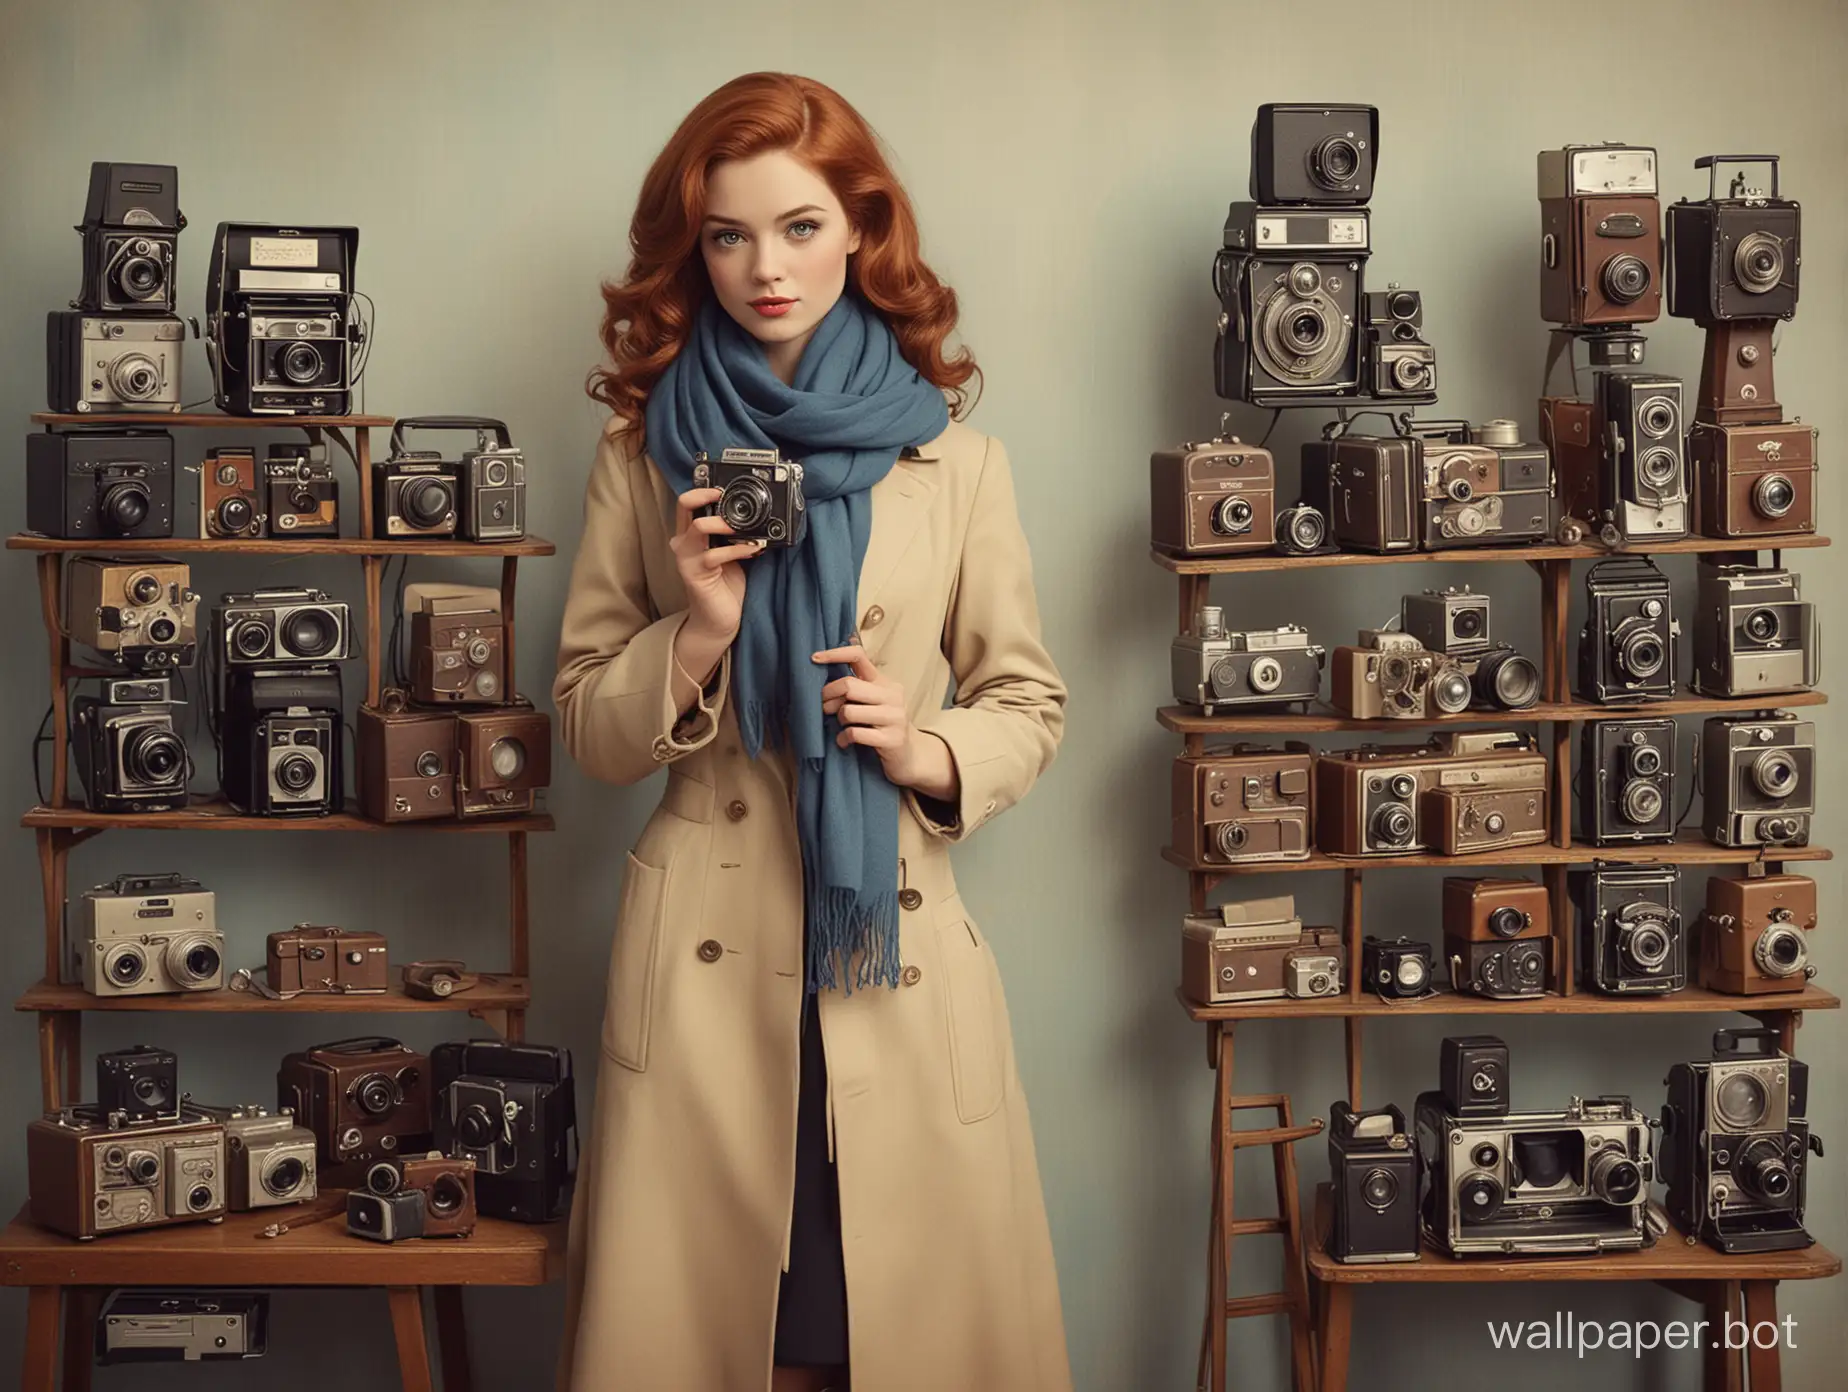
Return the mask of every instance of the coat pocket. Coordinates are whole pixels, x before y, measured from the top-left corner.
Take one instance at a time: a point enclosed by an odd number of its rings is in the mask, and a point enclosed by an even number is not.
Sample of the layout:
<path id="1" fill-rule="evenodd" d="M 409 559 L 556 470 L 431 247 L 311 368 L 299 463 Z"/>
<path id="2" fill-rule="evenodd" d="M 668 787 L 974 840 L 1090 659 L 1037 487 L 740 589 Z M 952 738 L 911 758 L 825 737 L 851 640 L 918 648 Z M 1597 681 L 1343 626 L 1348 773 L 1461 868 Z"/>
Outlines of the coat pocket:
<path id="1" fill-rule="evenodd" d="M 995 966 L 969 922 L 956 918 L 938 928 L 938 944 L 945 984 L 954 1088 L 959 1119 L 965 1123 L 978 1122 L 993 1114 L 1001 1104 L 1004 1087 L 1001 1043 L 998 1034 L 994 993 Z"/>
<path id="2" fill-rule="evenodd" d="M 630 852 L 627 859 L 609 971 L 602 1036 L 603 1053 L 618 1063 L 638 1072 L 646 1068 L 654 981 L 668 871 L 643 863 Z"/>

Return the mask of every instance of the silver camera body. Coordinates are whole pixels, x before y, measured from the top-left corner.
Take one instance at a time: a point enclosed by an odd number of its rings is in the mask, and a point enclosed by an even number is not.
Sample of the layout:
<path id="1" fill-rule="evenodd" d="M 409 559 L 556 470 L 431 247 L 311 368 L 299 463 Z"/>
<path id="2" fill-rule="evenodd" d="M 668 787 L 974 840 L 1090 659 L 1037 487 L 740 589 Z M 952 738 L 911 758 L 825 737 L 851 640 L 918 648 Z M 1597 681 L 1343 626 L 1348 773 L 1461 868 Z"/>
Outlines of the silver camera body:
<path id="1" fill-rule="evenodd" d="M 1714 844 L 1730 847 L 1807 845 L 1815 802 L 1815 725 L 1788 712 L 1734 719 L 1715 717 L 1706 721 L 1702 729 L 1701 770 L 1704 833 Z"/>
<path id="2" fill-rule="evenodd" d="M 1428 651 L 1451 657 L 1468 657 L 1487 651 L 1493 645 L 1491 630 L 1491 602 L 1488 596 L 1452 587 L 1402 596 L 1400 628 Z"/>
<path id="3" fill-rule="evenodd" d="M 321 591 L 296 587 L 287 587 L 224 595 L 214 615 L 214 630 L 226 665 L 317 663 L 345 660 L 351 655 L 351 626 L 348 605 Z"/>
<path id="4" fill-rule="evenodd" d="M 1342 988 L 1339 958 L 1332 954 L 1298 954 L 1286 960 L 1285 991 L 1289 998 L 1304 999 L 1337 996 Z"/>
<path id="5" fill-rule="evenodd" d="M 98 1318 L 96 1345 L 97 1360 L 106 1365 L 126 1362 L 243 1359 L 262 1355 L 267 1349 L 268 1293 L 238 1290 L 221 1290 L 123 1288 L 112 1292 Z"/>
<path id="6" fill-rule="evenodd" d="M 81 414 L 132 411 L 178 412 L 183 404 L 182 371 L 184 324 L 177 316 L 127 317 L 85 315 L 75 321 L 79 331 L 70 347 L 74 411 Z"/>
<path id="7" fill-rule="evenodd" d="M 1810 690 L 1819 682 L 1821 627 L 1813 604 L 1802 600 L 1799 576 L 1785 569 L 1700 565 L 1694 631 L 1695 659 L 1693 685 L 1701 694 L 1718 697 L 1736 697 Z"/>
<path id="8" fill-rule="evenodd" d="M 472 541 L 518 540 L 526 535 L 526 472 L 523 452 L 519 448 L 507 447 L 463 451 L 458 467 L 458 534 Z"/>
<path id="9" fill-rule="evenodd" d="M 202 1108 L 223 1122 L 227 1159 L 227 1196 L 229 1209 L 238 1212 L 310 1200 L 317 1195 L 315 1133 L 295 1123 L 293 1112 L 286 1108 L 276 1115 L 255 1104 L 228 1108 Z"/>
<path id="10" fill-rule="evenodd" d="M 94 1223 L 98 1234 L 108 1229 L 144 1226 L 150 1218 L 221 1217 L 224 1209 L 225 1140 L 220 1132 L 161 1132 L 137 1138 L 135 1127 L 120 1128 L 120 1143 L 92 1147 L 93 1191 L 97 1196 Z"/>
<path id="11" fill-rule="evenodd" d="M 73 951 L 84 989 L 97 997 L 162 994 L 219 989 L 223 984 L 224 935 L 215 928 L 215 894 L 177 873 L 145 876 L 123 875 L 85 892 L 82 901 L 83 926 Z"/>
<path id="12" fill-rule="evenodd" d="M 1172 648 L 1172 673 L 1176 699 L 1211 716 L 1220 708 L 1271 706 L 1314 701 L 1319 694 L 1327 650 L 1312 643 L 1306 630 L 1292 624 L 1272 630 L 1234 632 L 1225 630 L 1219 606 L 1201 606 L 1190 632 L 1175 639 Z"/>

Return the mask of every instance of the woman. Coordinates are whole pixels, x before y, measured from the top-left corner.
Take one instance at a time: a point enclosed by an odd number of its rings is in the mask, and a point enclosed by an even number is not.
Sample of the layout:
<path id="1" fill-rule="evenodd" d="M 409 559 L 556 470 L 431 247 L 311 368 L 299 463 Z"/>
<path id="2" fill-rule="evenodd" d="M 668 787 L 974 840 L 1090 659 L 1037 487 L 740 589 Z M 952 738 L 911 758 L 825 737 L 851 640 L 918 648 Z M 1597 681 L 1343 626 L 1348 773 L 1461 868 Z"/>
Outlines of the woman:
<path id="1" fill-rule="evenodd" d="M 605 287 L 607 367 L 591 388 L 614 411 L 588 483 L 585 530 L 566 607 L 554 695 L 564 744 L 592 775 L 626 785 L 668 766 L 665 796 L 627 860 L 610 971 L 598 1094 L 574 1204 L 562 1387 L 630 1392 L 779 1392 L 856 1386 L 863 1392 L 1068 1392 L 1070 1379 L 1044 1204 L 995 959 L 956 893 L 947 847 L 1019 799 L 1053 757 L 1063 726 L 1064 685 L 1041 643 L 1031 573 L 1003 447 L 949 417 L 975 367 L 966 353 L 945 357 L 956 300 L 920 259 L 912 209 L 862 118 L 833 90 L 800 77 L 760 72 L 725 85 L 690 113 L 649 171 L 631 227 L 632 262 L 623 284 Z M 804 465 L 806 536 L 794 547 L 743 540 L 710 508 L 721 490 L 692 486 L 694 454 L 771 446 Z"/>

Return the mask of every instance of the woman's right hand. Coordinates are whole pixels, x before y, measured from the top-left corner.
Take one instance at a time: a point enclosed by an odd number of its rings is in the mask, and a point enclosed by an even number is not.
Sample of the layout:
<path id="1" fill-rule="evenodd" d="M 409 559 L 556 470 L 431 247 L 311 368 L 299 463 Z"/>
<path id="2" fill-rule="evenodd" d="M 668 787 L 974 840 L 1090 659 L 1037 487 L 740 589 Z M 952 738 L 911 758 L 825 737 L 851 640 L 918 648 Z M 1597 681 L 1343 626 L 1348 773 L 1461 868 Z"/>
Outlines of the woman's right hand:
<path id="1" fill-rule="evenodd" d="M 670 544 L 688 601 L 688 625 L 702 636 L 728 647 L 740 628 L 746 583 L 742 560 L 761 554 L 766 544 L 759 540 L 716 546 L 709 545 L 708 537 L 732 535 L 734 529 L 721 516 L 699 516 L 699 510 L 718 501 L 723 490 L 711 487 L 690 489 L 678 496 L 675 534 Z"/>

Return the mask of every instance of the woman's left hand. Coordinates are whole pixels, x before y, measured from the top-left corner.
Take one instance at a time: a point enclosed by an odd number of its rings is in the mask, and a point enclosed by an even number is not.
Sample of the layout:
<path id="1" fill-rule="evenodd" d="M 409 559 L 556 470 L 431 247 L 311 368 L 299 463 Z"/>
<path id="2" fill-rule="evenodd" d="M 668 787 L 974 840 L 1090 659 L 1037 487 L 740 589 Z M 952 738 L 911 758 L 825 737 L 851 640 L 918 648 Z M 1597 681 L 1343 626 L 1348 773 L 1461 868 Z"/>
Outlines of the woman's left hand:
<path id="1" fill-rule="evenodd" d="M 813 659 L 817 664 L 842 663 L 851 666 L 851 674 L 829 681 L 822 690 L 823 713 L 837 716 L 843 726 L 835 740 L 842 749 L 857 744 L 874 749 L 890 782 L 938 797 L 954 797 L 957 785 L 955 766 L 946 744 L 937 737 L 920 735 L 907 716 L 903 685 L 882 675 L 858 643 L 814 653 Z"/>

